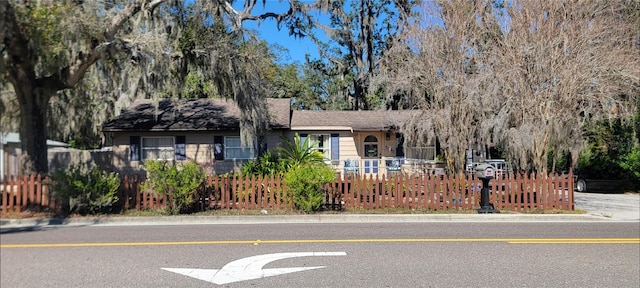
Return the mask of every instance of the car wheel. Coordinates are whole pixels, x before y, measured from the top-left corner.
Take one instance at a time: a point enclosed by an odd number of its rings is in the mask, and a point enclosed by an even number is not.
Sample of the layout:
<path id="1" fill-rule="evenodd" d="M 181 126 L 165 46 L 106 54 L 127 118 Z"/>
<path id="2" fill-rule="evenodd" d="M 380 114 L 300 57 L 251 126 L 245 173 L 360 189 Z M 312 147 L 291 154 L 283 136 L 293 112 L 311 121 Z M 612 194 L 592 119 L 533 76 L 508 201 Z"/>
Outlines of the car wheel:
<path id="1" fill-rule="evenodd" d="M 583 179 L 578 179 L 577 183 L 576 184 L 576 190 L 579 192 L 586 192 L 587 188 L 586 181 Z"/>

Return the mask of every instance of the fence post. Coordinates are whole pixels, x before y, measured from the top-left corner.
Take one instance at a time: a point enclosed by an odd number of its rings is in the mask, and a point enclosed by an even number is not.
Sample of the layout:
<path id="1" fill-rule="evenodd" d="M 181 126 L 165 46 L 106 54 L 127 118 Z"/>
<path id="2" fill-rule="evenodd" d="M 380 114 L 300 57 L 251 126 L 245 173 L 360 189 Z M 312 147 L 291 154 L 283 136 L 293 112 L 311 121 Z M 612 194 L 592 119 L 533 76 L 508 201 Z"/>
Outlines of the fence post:
<path id="1" fill-rule="evenodd" d="M 568 200 L 565 199 L 564 194 L 564 190 L 563 188 L 563 204 L 566 208 L 571 210 L 575 210 L 574 195 L 574 186 L 573 175 L 572 171 L 569 171 L 569 175 L 565 178 L 566 180 L 567 186 L 566 184 L 567 190 L 567 196 Z M 564 204 L 566 201 L 568 203 Z"/>

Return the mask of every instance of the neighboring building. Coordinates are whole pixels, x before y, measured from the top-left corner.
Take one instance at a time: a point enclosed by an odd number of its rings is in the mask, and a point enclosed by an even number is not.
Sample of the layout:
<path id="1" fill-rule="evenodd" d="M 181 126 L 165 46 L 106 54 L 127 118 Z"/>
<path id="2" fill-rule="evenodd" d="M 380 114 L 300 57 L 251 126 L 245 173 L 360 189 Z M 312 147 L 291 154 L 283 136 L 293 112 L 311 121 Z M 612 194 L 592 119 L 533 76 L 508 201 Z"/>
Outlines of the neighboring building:
<path id="1" fill-rule="evenodd" d="M 120 171 L 139 171 L 144 160 L 169 160 L 176 161 L 193 160 L 208 168 L 210 173 L 224 173 L 238 170 L 247 160 L 256 158 L 256 149 L 243 148 L 240 144 L 240 111 L 234 101 L 221 99 L 193 99 L 189 100 L 161 100 L 155 106 L 151 100 L 138 100 L 119 116 L 103 125 L 103 132 L 112 145 L 113 157 L 111 166 Z M 431 151 L 429 156 L 411 160 L 418 150 L 411 148 L 408 152 L 402 135 L 398 133 L 399 124 L 412 115 L 413 111 L 291 111 L 289 98 L 279 99 L 271 98 L 267 100 L 270 115 L 269 130 L 262 143 L 254 143 L 268 149 L 281 145 L 281 137 L 292 139 L 296 132 L 303 138 L 309 137 L 318 142 L 318 149 L 322 151 L 328 163 L 338 171 L 365 174 L 382 174 L 399 171 L 403 168 L 409 169 L 411 165 L 435 162 L 435 147 L 419 148 Z"/>
<path id="2" fill-rule="evenodd" d="M 22 153 L 20 137 L 19 133 L 7 132 L 0 132 L 0 181 L 3 181 L 5 176 L 12 175 L 17 175 L 21 174 L 21 155 Z M 66 143 L 51 140 L 47 140 L 47 146 L 49 150 L 60 147 L 67 147 L 70 146 Z"/>

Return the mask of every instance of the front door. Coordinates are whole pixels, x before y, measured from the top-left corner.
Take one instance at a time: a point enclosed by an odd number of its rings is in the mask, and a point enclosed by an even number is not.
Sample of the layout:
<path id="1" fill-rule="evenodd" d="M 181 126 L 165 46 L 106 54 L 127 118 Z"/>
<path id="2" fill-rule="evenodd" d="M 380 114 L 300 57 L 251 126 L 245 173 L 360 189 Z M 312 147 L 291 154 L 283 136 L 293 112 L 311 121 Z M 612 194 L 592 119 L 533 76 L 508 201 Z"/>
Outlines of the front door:
<path id="1" fill-rule="evenodd" d="M 379 147 L 378 138 L 373 135 L 369 135 L 365 137 L 364 142 L 364 173 L 378 173 L 379 151 Z"/>

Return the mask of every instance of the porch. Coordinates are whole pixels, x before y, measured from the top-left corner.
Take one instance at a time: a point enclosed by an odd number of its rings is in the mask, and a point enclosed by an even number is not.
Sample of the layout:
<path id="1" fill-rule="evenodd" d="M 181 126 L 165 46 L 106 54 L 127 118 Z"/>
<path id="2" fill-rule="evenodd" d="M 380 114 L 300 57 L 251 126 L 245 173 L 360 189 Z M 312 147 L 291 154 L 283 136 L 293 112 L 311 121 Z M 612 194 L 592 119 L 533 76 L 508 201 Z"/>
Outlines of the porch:
<path id="1" fill-rule="evenodd" d="M 355 157 L 342 159 L 330 162 L 334 169 L 345 177 L 380 176 L 405 175 L 413 175 L 417 176 L 428 175 L 444 175 L 446 171 L 444 162 L 436 160 L 436 148 L 432 146 L 430 147 L 404 147 L 404 156 L 382 156 L 378 158 Z"/>
<path id="2" fill-rule="evenodd" d="M 398 175 L 414 175 L 418 176 L 427 175 L 443 175 L 447 172 L 444 167 L 444 163 L 422 159 L 394 158 L 389 157 L 380 159 L 345 159 L 338 164 L 334 162 L 331 164 L 334 169 L 345 177 L 381 176 L 379 177 Z"/>

